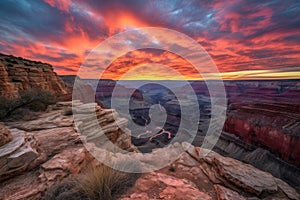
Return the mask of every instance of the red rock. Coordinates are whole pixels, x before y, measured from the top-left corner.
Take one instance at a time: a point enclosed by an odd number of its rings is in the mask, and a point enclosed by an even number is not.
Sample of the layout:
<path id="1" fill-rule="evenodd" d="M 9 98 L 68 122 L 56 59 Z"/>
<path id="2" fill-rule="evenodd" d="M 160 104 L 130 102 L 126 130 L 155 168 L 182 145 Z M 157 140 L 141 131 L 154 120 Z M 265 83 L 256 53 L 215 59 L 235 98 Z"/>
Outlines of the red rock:
<path id="1" fill-rule="evenodd" d="M 45 90 L 52 91 L 58 96 L 68 93 L 68 89 L 64 82 L 60 79 L 54 71 L 51 65 L 28 60 L 11 56 L 0 54 L 0 89 L 0 96 L 12 97 L 16 97 L 19 91 L 27 90 L 28 89 L 37 87 Z"/>
<path id="2" fill-rule="evenodd" d="M 177 178 L 172 176 L 160 173 L 153 172 L 149 174 L 145 175 L 138 179 L 133 188 L 129 189 L 129 194 L 126 194 L 121 197 L 121 200 L 134 199 L 142 199 L 148 197 L 147 199 L 151 199 L 178 200 L 184 199 L 195 200 L 209 200 L 213 199 L 206 193 L 200 191 L 195 184 L 191 181 L 184 179 Z"/>
<path id="3" fill-rule="evenodd" d="M 270 150 L 284 160 L 299 167 L 300 165 L 300 136 L 299 134 L 300 128 L 298 120 L 300 116 L 300 104 L 292 104 L 262 103 L 259 104 L 251 104 L 240 106 L 229 112 L 224 128 L 226 132 L 232 133 L 240 137 L 245 142 L 251 144 Z"/>
<path id="4" fill-rule="evenodd" d="M 217 184 L 215 185 L 214 186 L 217 193 L 218 200 L 246 200 L 246 198 L 238 194 L 237 192 L 220 185 Z"/>

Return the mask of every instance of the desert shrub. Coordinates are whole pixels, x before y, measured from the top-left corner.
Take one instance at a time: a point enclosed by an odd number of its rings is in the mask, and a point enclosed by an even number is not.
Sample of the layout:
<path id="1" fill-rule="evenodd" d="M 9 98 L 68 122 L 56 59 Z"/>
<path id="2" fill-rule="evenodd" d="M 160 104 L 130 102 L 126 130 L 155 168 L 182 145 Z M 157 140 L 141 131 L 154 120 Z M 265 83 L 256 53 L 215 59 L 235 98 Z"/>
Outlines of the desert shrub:
<path id="1" fill-rule="evenodd" d="M 1 96 L 0 99 L 0 120 L 15 119 L 19 119 L 25 116 L 26 112 L 26 110 L 33 111 L 42 111 L 46 109 L 48 105 L 53 104 L 56 102 L 56 97 L 52 92 L 43 90 L 39 88 L 34 88 L 32 89 L 26 90 L 19 93 L 19 97 L 15 98 L 8 98 Z"/>
<path id="2" fill-rule="evenodd" d="M 59 184 L 54 186 L 47 191 L 45 195 L 45 200 L 72 200 L 108 200 L 115 200 L 129 188 L 133 186 L 135 182 L 139 175 L 131 173 L 127 173 L 113 169 L 104 165 L 99 166 L 90 168 L 84 173 L 65 180 Z"/>

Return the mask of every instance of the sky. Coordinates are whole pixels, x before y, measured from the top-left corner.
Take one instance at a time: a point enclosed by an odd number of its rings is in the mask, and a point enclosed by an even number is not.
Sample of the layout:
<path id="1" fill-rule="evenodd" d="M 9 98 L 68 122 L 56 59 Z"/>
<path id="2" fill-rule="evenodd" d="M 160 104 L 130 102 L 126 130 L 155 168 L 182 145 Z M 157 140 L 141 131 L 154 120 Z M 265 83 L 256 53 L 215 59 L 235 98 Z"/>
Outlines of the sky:
<path id="1" fill-rule="evenodd" d="M 105 1 L 97 0 L 24 0 L 20 1 L 8 0 L 0 0 L 0 52 L 52 64 L 57 73 L 61 75 L 76 74 L 79 68 L 91 51 L 102 42 L 118 33 L 144 27 L 156 27 L 172 29 L 191 37 L 205 49 L 215 64 L 223 79 L 277 79 L 300 78 L 300 1 L 280 0 L 263 1 L 259 0 L 234 0 L 230 1 L 200 0 L 157 0 L 109 0 Z M 144 49 L 126 53 L 112 62 L 103 74 L 103 78 L 120 79 L 124 73 L 136 69 L 127 79 L 152 79 L 172 79 L 169 72 L 161 67 L 154 68 L 156 73 L 149 74 L 150 68 L 140 66 L 150 63 L 157 63 L 169 66 L 181 74 L 187 79 L 197 79 L 197 73 L 192 65 L 185 59 L 171 52 L 153 49 Z M 142 40 L 136 34 L 136 40 Z M 97 68 L 91 67 L 91 72 Z M 174 45 L 178 42 L 174 40 Z"/>

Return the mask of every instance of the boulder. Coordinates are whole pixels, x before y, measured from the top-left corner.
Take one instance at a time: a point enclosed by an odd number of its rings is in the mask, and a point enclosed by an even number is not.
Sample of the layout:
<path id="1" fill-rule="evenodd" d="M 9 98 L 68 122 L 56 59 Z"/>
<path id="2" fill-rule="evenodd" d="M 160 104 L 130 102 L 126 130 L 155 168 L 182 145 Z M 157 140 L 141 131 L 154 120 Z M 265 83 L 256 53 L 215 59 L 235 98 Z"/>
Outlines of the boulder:
<path id="1" fill-rule="evenodd" d="M 184 179 L 177 178 L 166 174 L 152 172 L 152 173 L 144 175 L 136 181 L 135 185 L 131 188 L 127 194 L 123 195 L 120 199 L 123 200 L 148 198 L 149 200 L 151 195 L 151 199 L 162 199 L 169 200 L 178 199 L 201 200 L 209 200 L 213 199 L 206 193 L 200 191 L 194 183 L 188 180 Z"/>
<path id="2" fill-rule="evenodd" d="M 220 176 L 224 178 L 235 185 L 242 188 L 246 191 L 259 195 L 263 192 L 272 193 L 276 192 L 278 190 L 276 182 L 274 177 L 270 174 L 257 169 L 250 165 L 242 163 L 238 161 L 231 158 L 227 158 L 219 156 L 214 158 L 212 164 L 216 169 L 220 175 Z"/>
<path id="3" fill-rule="evenodd" d="M 16 175 L 26 170 L 30 165 L 39 155 L 36 148 L 35 138 L 31 135 L 24 132 L 16 129 L 12 129 L 11 132 L 12 132 L 13 140 L 4 145 L 0 147 L 0 181 Z"/>

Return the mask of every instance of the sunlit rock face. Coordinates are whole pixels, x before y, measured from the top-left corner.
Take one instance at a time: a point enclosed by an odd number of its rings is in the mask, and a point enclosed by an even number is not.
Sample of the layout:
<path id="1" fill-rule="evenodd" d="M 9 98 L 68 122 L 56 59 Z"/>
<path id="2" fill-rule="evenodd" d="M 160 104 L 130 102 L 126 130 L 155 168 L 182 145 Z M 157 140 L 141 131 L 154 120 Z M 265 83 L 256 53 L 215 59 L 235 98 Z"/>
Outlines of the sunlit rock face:
<path id="1" fill-rule="evenodd" d="M 18 57 L 11 56 L 0 54 L 0 89 L 1 87 L 0 94 L 1 96 L 12 97 L 16 97 L 20 91 L 27 90 L 31 88 L 39 88 L 41 89 L 55 92 L 58 96 L 65 94 L 68 92 L 65 84 L 57 75 L 53 70 L 52 66 L 48 64 L 29 60 Z"/>

